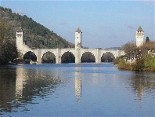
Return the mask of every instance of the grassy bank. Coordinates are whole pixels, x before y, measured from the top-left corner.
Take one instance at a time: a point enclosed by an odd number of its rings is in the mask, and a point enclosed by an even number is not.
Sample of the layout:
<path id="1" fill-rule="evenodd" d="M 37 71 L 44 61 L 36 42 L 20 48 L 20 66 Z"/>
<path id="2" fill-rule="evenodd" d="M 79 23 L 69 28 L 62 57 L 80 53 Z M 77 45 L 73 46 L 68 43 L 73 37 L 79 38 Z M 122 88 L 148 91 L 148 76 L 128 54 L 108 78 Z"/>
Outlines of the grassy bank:
<path id="1" fill-rule="evenodd" d="M 118 68 L 124 70 L 139 71 L 150 71 L 155 72 L 155 57 L 152 57 L 148 55 L 146 56 L 144 56 L 139 59 L 138 59 L 133 63 L 131 63 L 131 64 L 122 59 L 119 59 L 118 64 Z"/>

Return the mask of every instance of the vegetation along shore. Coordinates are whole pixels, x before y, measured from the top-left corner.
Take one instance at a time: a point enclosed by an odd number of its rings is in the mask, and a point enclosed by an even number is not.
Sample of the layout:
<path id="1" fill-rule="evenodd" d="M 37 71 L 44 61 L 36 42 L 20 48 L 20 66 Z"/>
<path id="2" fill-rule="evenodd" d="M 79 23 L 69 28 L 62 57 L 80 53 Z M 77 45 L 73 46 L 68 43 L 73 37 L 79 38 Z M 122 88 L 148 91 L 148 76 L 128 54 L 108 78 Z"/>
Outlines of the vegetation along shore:
<path id="1" fill-rule="evenodd" d="M 124 70 L 141 71 L 150 71 L 155 72 L 155 42 L 150 42 L 149 38 L 147 36 L 146 38 L 146 42 L 141 46 L 140 47 L 136 47 L 136 45 L 134 43 L 130 42 L 124 45 L 123 48 L 126 54 L 125 55 L 115 59 L 114 64 L 117 64 L 118 68 Z"/>

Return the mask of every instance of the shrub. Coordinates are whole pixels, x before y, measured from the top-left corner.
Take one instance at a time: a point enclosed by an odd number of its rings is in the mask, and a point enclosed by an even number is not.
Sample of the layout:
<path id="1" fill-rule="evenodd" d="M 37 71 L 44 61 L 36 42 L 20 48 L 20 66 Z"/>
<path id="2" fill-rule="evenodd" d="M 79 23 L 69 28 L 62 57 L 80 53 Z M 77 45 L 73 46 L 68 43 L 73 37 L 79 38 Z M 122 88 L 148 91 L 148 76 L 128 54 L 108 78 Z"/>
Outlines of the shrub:
<path id="1" fill-rule="evenodd" d="M 132 65 L 132 70 L 137 71 L 143 71 L 144 67 L 145 67 L 144 62 L 144 58 L 143 57 L 138 59 L 137 59 L 135 63 L 135 64 Z"/>
<path id="2" fill-rule="evenodd" d="M 118 68 L 120 69 L 127 70 L 132 70 L 132 67 L 130 66 L 133 66 L 127 63 L 123 60 L 120 60 L 118 64 Z"/>
<path id="3" fill-rule="evenodd" d="M 149 56 L 145 57 L 145 63 L 144 63 L 146 68 L 151 67 L 155 68 L 155 57 L 154 57 Z"/>

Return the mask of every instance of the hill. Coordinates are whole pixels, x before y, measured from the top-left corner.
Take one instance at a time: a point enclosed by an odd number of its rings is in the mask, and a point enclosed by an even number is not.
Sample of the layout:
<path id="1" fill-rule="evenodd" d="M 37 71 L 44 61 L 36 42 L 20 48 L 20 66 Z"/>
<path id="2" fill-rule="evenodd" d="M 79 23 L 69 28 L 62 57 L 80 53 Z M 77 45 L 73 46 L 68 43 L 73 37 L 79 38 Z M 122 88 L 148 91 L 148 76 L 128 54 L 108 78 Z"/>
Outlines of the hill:
<path id="1" fill-rule="evenodd" d="M 5 20 L 10 25 L 13 39 L 15 39 L 15 33 L 17 29 L 22 28 L 24 32 L 24 40 L 25 44 L 29 46 L 31 48 L 56 48 L 58 47 L 63 48 L 67 48 L 74 47 L 74 44 L 71 43 L 67 41 L 63 38 L 59 36 L 55 33 L 44 26 L 38 23 L 31 18 L 27 17 L 29 16 L 23 15 L 23 16 L 17 13 L 13 13 L 11 9 L 0 7 L 0 20 Z"/>

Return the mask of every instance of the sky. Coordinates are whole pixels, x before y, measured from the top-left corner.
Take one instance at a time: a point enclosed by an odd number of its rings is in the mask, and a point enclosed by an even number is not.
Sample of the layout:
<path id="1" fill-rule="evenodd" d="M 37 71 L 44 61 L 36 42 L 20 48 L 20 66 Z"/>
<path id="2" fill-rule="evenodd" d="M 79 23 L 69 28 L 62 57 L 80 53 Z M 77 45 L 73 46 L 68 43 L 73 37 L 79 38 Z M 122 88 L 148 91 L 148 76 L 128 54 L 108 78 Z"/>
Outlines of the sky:
<path id="1" fill-rule="evenodd" d="M 139 26 L 143 28 L 145 36 L 149 36 L 151 40 L 155 41 L 155 1 L 153 0 L 96 0 L 0 0 L 0 6 L 11 8 L 13 12 L 16 12 L 29 17 L 53 31 L 67 40 L 74 43 L 74 34 L 78 26 L 82 32 L 82 45 L 86 47 L 93 48 L 100 48 L 119 47 L 123 45 L 128 42 L 135 41 L 135 33 Z"/>

